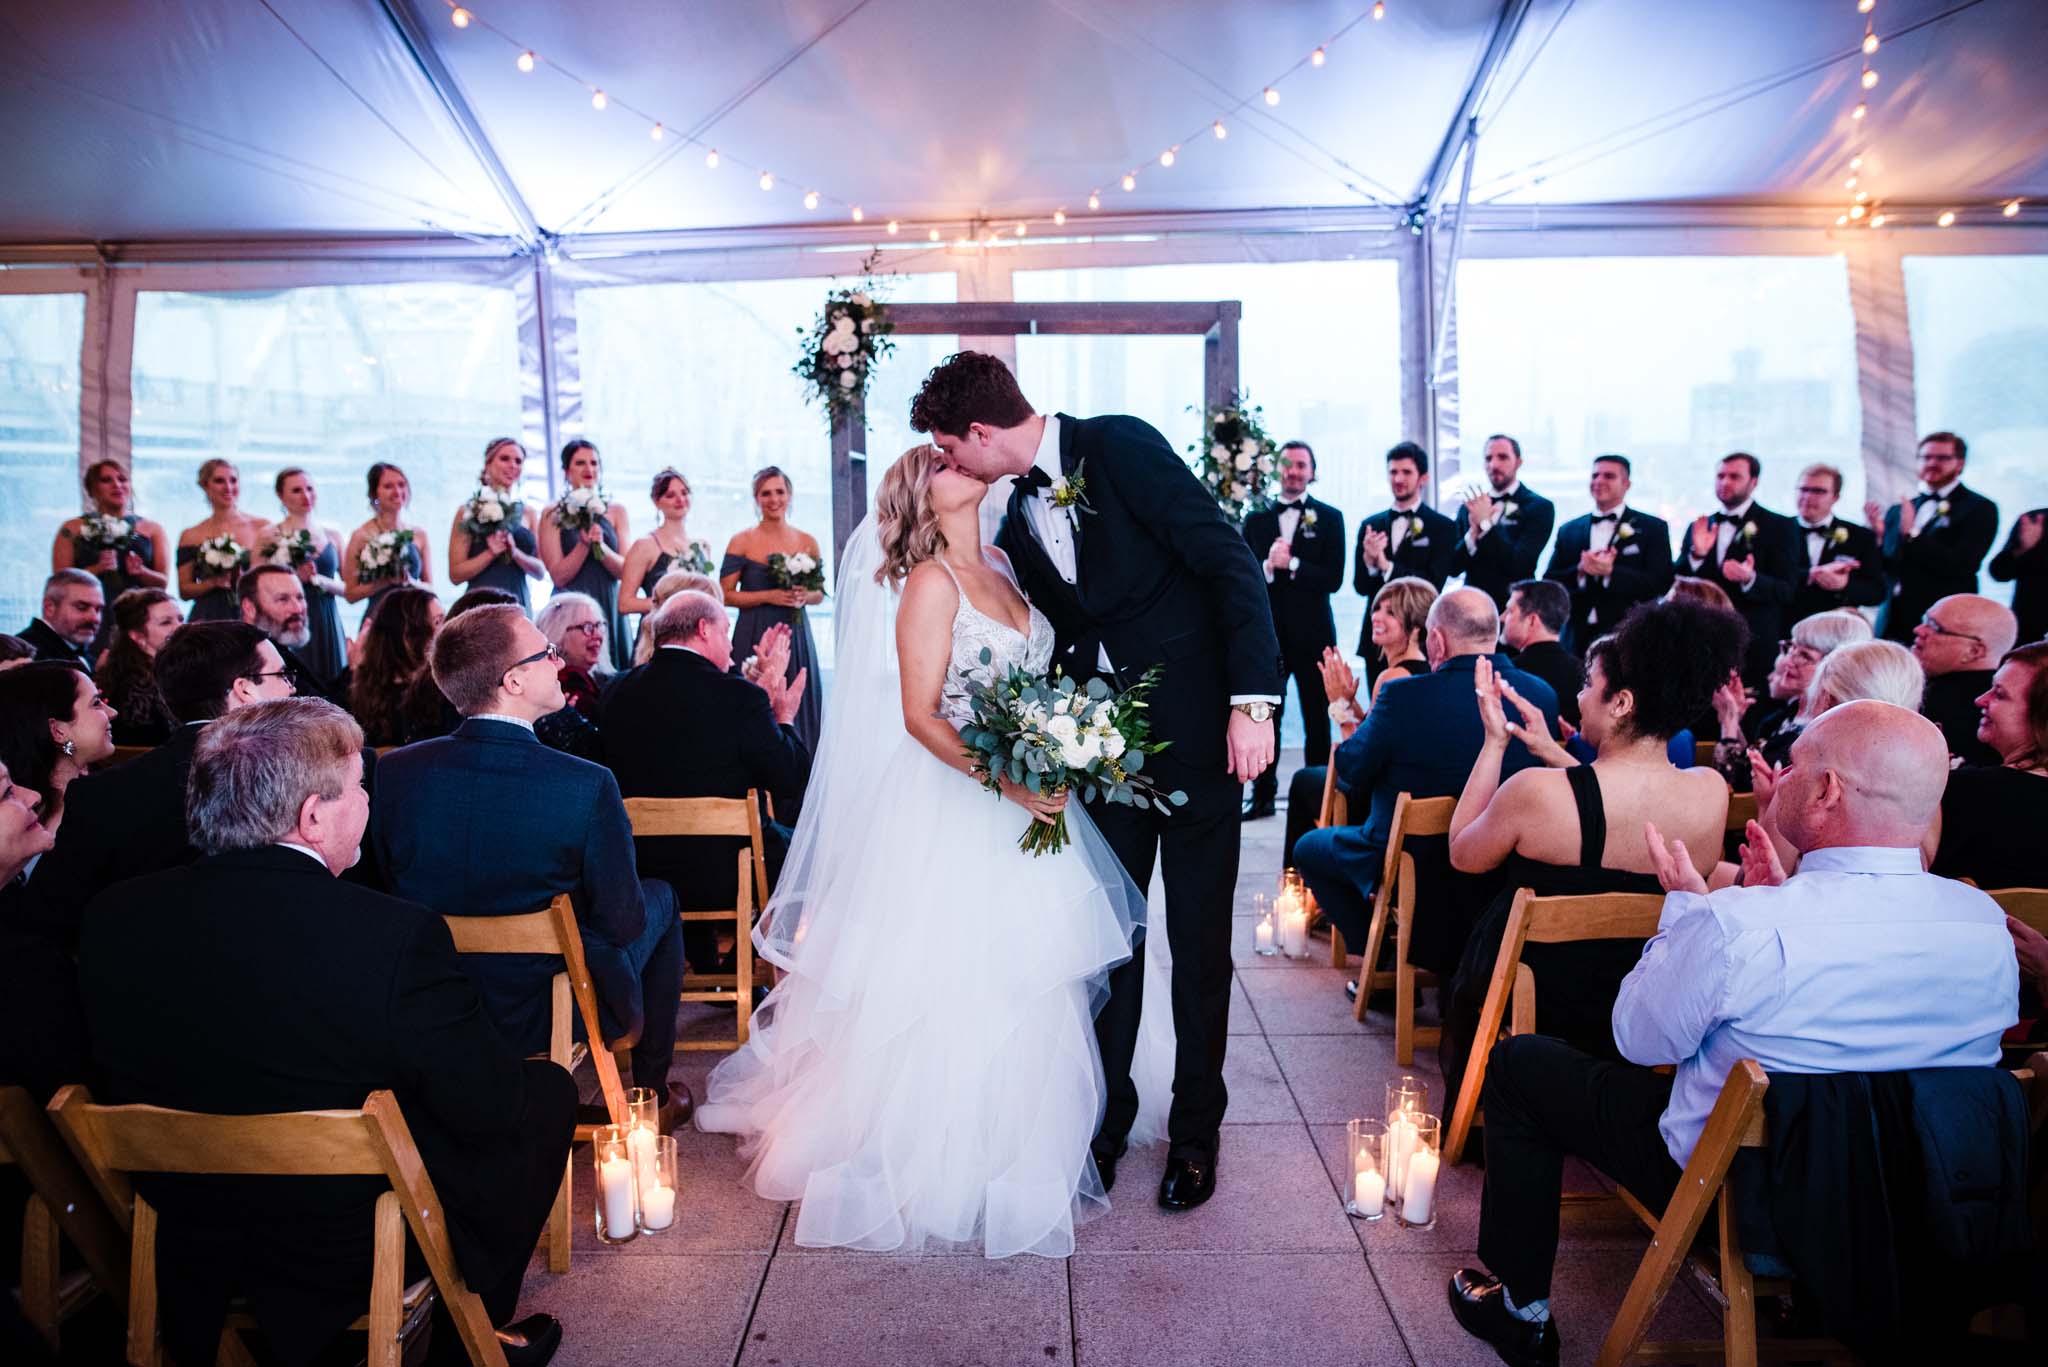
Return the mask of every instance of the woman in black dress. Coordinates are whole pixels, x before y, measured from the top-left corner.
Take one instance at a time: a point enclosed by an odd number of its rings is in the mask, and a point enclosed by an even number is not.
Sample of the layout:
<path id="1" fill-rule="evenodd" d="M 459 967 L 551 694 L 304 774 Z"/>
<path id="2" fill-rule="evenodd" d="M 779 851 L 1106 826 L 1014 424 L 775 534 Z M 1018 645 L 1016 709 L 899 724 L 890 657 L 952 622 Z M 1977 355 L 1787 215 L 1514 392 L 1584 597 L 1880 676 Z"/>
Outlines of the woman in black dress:
<path id="1" fill-rule="evenodd" d="M 83 482 L 91 512 L 67 520 L 59 526 L 52 547 L 52 571 L 68 568 L 87 569 L 98 578 L 109 610 L 123 592 L 136 588 L 165 589 L 169 584 L 170 541 L 159 523 L 134 514 L 131 482 L 127 469 L 118 461 L 102 458 L 87 469 Z M 111 609 L 104 621 L 98 648 L 111 638 Z M 115 533 L 112 543 L 97 539 L 95 534 Z"/>
<path id="2" fill-rule="evenodd" d="M 691 506 L 692 492 L 687 479 L 672 467 L 661 470 L 653 478 L 649 496 L 661 520 L 650 534 L 635 541 L 628 552 L 620 586 L 620 614 L 641 617 L 640 627 L 644 630 L 646 617 L 658 607 L 653 594 L 664 575 L 676 568 L 711 576 L 715 570 L 710 542 L 690 535 L 685 522 Z"/>
<path id="3" fill-rule="evenodd" d="M 299 467 L 288 467 L 277 474 L 273 487 L 287 516 L 273 526 L 263 557 L 291 568 L 300 580 L 307 603 L 308 644 L 296 652 L 324 686 L 337 680 L 348 665 L 346 637 L 338 610 L 346 589 L 340 574 L 341 541 L 337 529 L 318 523 L 315 514 L 319 497 L 310 473 Z"/>
<path id="4" fill-rule="evenodd" d="M 161 589 L 130 589 L 114 601 L 111 617 L 116 626 L 106 661 L 96 677 L 110 705 L 117 710 L 111 735 L 116 746 L 154 746 L 168 740 L 179 724 L 158 693 L 154 677 L 154 660 L 162 645 L 183 622 L 183 611 L 177 602 Z"/>
<path id="5" fill-rule="evenodd" d="M 537 546 L 534 511 L 519 498 L 526 452 L 516 439 L 501 436 L 487 443 L 477 494 L 456 511 L 449 536 L 449 577 L 455 585 L 503 590 L 511 595 L 518 606 L 531 616 L 528 579 L 540 580 L 547 572 Z M 473 517 L 488 499 L 510 515 L 500 519 L 500 530 L 484 532 L 491 519 Z M 470 524 L 479 528 L 476 535 L 465 529 Z"/>
<path id="6" fill-rule="evenodd" d="M 211 506 L 208 518 L 178 534 L 176 558 L 179 596 L 192 603 L 188 621 L 232 621 L 241 618 L 234 586 L 257 552 L 272 537 L 268 523 L 239 509 L 239 470 L 233 463 L 220 457 L 202 463 L 196 480 Z M 224 543 L 202 556 L 202 547 L 223 537 L 232 540 L 233 562 L 225 558 L 231 551 Z"/>
<path id="7" fill-rule="evenodd" d="M 602 494 L 600 454 L 594 443 L 579 439 L 565 444 L 560 457 L 568 493 L 543 517 L 542 555 L 556 590 L 585 593 L 599 605 L 606 629 L 608 658 L 613 671 L 627 668 L 632 651 L 619 608 L 620 579 L 625 568 L 624 548 L 631 543 L 628 517 L 622 505 L 606 499 L 594 524 L 579 528 L 563 524 L 563 510 L 578 499 L 591 499 Z"/>
<path id="8" fill-rule="evenodd" d="M 346 600 L 352 603 L 368 599 L 363 621 L 368 621 L 384 596 L 402 585 L 416 583 L 431 587 L 433 579 L 429 541 L 425 529 L 404 519 L 410 500 L 410 481 L 400 466 L 387 462 L 376 462 L 367 472 L 367 493 L 373 515 L 352 532 L 341 565 Z M 403 542 L 396 558 L 396 571 L 366 577 L 362 562 L 365 552 L 379 536 L 410 532 L 410 540 Z"/>
<path id="9" fill-rule="evenodd" d="M 1452 867 L 1469 876 L 1500 870 L 1501 890 L 1473 930 L 1446 997 L 1441 1056 L 1447 1097 L 1456 1097 L 1471 1049 L 1491 1046 L 1474 1038 L 1515 893 L 1524 886 L 1543 896 L 1662 891 L 1645 837 L 1646 823 L 1681 841 L 1703 877 L 1713 873 L 1721 849 L 1729 798 L 1728 786 L 1712 768 L 1677 769 L 1669 760 L 1667 742 L 1709 704 L 1712 692 L 1742 660 L 1747 636 L 1741 618 L 1691 601 L 1669 600 L 1639 605 L 1588 651 L 1580 733 L 1597 749 L 1593 764 L 1526 769 L 1501 782 L 1501 764 L 1510 738 L 1549 761 L 1561 758 L 1539 712 L 1525 703 L 1481 660 L 1474 680 L 1486 737 L 1450 824 Z M 1619 985 L 1641 954 L 1641 939 L 1525 946 L 1522 957 L 1538 978 L 1538 1030 L 1603 1056 L 1614 1057 L 1610 1016 Z"/>
<path id="10" fill-rule="evenodd" d="M 2006 653 L 1987 690 L 1976 699 L 1981 715 L 1977 737 L 1998 752 L 2003 762 L 1997 766 L 1967 766 L 1951 772 L 1937 821 L 1929 837 L 1930 871 L 1941 876 L 1972 879 L 1982 888 L 2048 887 L 2048 843 L 2041 838 L 2048 829 L 2048 642 L 2037 642 Z"/>
<path id="11" fill-rule="evenodd" d="M 786 474 L 770 465 L 753 476 L 753 490 L 760 521 L 731 539 L 719 571 L 727 605 L 739 609 L 733 636 L 733 658 L 743 661 L 754 653 L 763 634 L 776 623 L 791 625 L 793 634 L 787 677 L 793 679 L 799 670 L 809 668 L 810 678 L 793 725 L 805 744 L 815 752 L 822 718 L 823 692 L 814 641 L 806 608 L 822 601 L 822 592 L 777 587 L 769 562 L 772 555 L 808 554 L 823 565 L 823 557 L 815 538 L 786 521 L 794 492 Z"/>

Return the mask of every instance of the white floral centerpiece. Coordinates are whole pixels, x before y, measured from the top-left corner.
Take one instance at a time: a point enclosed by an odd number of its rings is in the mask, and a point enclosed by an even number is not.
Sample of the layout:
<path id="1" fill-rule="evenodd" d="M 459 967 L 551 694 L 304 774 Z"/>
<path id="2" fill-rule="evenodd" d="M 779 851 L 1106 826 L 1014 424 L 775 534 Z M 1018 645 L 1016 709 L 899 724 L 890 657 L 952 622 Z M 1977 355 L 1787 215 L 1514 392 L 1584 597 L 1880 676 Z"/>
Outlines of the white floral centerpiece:
<path id="1" fill-rule="evenodd" d="M 864 278 L 860 286 L 831 292 L 813 326 L 797 330 L 805 338 L 804 351 L 792 371 L 806 383 L 811 399 L 822 404 L 833 421 L 851 409 L 856 400 L 864 398 L 875 364 L 894 350 L 889 334 L 893 331 L 886 309 L 874 296 L 873 282 L 864 275 L 875 263 L 873 255 L 863 264 Z"/>
<path id="2" fill-rule="evenodd" d="M 1205 412 L 1202 438 L 1189 448 L 1196 473 L 1232 523 L 1241 525 L 1247 515 L 1271 504 L 1278 463 L 1278 448 L 1262 427 L 1262 409 L 1235 400 Z"/>
<path id="3" fill-rule="evenodd" d="M 414 542 L 414 532 L 408 528 L 375 533 L 367 538 L 357 553 L 358 582 L 370 583 L 388 579 L 398 580 L 408 576 L 403 551 Z"/>

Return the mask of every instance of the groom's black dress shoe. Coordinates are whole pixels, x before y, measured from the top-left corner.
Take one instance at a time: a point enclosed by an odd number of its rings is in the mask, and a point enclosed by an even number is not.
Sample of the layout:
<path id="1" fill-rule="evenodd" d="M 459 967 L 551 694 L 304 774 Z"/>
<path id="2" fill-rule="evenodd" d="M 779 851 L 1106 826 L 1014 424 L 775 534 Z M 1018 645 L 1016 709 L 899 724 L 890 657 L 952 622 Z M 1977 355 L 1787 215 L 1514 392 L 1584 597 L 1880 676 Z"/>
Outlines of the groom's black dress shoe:
<path id="1" fill-rule="evenodd" d="M 1244 804 L 1241 815 L 1243 820 L 1252 820 L 1272 817 L 1276 815 L 1276 807 L 1273 798 L 1262 801 L 1255 799 Z"/>
<path id="2" fill-rule="evenodd" d="M 1216 1163 L 1214 1159 L 1170 1158 L 1159 1190 L 1158 1202 L 1161 1207 L 1170 1210 L 1190 1210 L 1206 1202 L 1214 1192 L 1216 1180 Z"/>
<path id="3" fill-rule="evenodd" d="M 1450 1306 L 1460 1326 L 1492 1347 L 1498 1356 L 1512 1367 L 1555 1367 L 1559 1360 L 1560 1339 L 1554 1320 L 1524 1321 L 1512 1313 L 1505 1304 L 1503 1283 L 1482 1271 L 1467 1268 L 1454 1274 L 1447 1289 Z"/>
<path id="4" fill-rule="evenodd" d="M 1091 1144 L 1091 1150 L 1104 1191 L 1109 1192 L 1114 1186 L 1117 1163 L 1127 1150 L 1128 1142 L 1126 1138 L 1119 1138 L 1111 1142 L 1099 1138 Z"/>

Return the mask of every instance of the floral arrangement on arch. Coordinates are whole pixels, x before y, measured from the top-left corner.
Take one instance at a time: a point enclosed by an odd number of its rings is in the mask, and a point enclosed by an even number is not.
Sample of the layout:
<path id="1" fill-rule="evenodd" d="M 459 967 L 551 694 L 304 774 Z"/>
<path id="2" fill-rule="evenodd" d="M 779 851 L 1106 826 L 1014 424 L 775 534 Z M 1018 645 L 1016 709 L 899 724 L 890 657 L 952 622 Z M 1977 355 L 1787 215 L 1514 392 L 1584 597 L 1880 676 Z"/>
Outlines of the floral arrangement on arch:
<path id="1" fill-rule="evenodd" d="M 805 339 L 804 352 L 792 371 L 807 384 L 812 399 L 822 404 L 834 421 L 851 409 L 855 401 L 864 398 L 875 364 L 894 350 L 886 307 L 874 297 L 872 280 L 864 275 L 861 285 L 829 292 L 824 306 L 811 328 L 797 330 Z M 874 262 L 873 256 L 863 265 L 864 273 Z"/>
<path id="2" fill-rule="evenodd" d="M 1244 405 L 1241 399 L 1233 398 L 1229 403 L 1205 411 L 1202 439 L 1187 449 L 1195 457 L 1194 470 L 1230 521 L 1240 525 L 1248 514 L 1270 504 L 1277 470 L 1277 445 L 1262 427 L 1262 407 Z"/>

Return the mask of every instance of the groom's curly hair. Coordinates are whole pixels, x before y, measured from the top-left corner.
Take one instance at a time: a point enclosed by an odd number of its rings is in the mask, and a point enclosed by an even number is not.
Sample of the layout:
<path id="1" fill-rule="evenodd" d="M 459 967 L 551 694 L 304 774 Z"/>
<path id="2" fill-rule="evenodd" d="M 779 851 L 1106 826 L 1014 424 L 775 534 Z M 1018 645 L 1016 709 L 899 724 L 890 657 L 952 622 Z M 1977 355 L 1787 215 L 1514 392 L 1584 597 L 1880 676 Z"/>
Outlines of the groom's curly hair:
<path id="1" fill-rule="evenodd" d="M 910 425 L 916 432 L 963 436 L 970 424 L 978 422 L 994 428 L 1016 427 L 1032 416 L 1034 411 L 1008 367 L 1000 359 L 985 352 L 962 351 L 949 357 L 930 371 L 911 404 Z"/>

